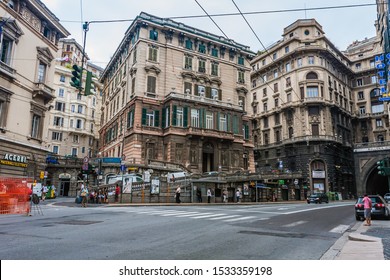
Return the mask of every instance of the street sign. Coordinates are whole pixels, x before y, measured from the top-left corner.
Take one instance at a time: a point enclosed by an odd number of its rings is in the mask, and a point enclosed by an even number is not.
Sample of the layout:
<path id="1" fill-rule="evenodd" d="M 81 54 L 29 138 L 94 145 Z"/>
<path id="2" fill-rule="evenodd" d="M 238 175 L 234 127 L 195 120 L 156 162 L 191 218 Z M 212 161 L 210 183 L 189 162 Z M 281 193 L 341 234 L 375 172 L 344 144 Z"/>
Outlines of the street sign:
<path id="1" fill-rule="evenodd" d="M 85 164 L 89 162 L 89 157 L 87 156 L 86 157 L 85 156 L 83 160 L 84 164 Z"/>
<path id="2" fill-rule="evenodd" d="M 126 168 L 126 166 L 124 164 L 120 166 L 120 168 L 121 172 L 125 172 Z"/>

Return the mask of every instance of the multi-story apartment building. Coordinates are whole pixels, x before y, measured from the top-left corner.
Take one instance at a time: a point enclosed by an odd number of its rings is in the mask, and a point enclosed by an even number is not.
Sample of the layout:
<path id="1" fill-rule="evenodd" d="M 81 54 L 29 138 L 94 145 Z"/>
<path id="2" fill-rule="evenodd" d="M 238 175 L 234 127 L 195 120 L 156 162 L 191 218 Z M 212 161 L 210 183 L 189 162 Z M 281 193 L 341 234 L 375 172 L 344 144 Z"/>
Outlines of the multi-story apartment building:
<path id="1" fill-rule="evenodd" d="M 51 104 L 52 108 L 47 121 L 47 125 L 48 129 L 45 133 L 45 139 L 52 153 L 63 156 L 71 156 L 80 158 L 97 156 L 97 144 L 99 137 L 98 133 L 100 128 L 101 86 L 98 80 L 103 69 L 93 64 L 87 62 L 89 57 L 85 55 L 84 67 L 89 71 L 92 70 L 93 74 L 93 80 L 92 95 L 85 96 L 69 84 L 72 77 L 73 65 L 81 66 L 83 48 L 73 39 L 61 39 L 58 54 L 58 61 L 55 70 L 54 82 L 55 92 L 55 98 Z M 87 77 L 84 72 L 83 78 Z"/>
<path id="2" fill-rule="evenodd" d="M 249 106 L 248 89 L 250 73 L 250 60 L 254 55 L 249 48 L 232 40 L 197 29 L 169 19 L 160 18 L 142 12 L 130 26 L 114 55 L 102 75 L 103 91 L 102 126 L 100 131 L 102 157 L 124 157 L 127 164 L 138 164 L 146 167 L 150 161 L 160 161 L 181 164 L 189 171 L 197 173 L 212 171 L 222 171 L 231 172 L 243 169 L 254 171 L 254 164 L 252 155 L 251 126 L 250 118 L 245 113 Z"/>
<path id="3" fill-rule="evenodd" d="M 302 176 L 286 182 L 282 190 L 282 197 L 286 198 L 289 192 L 295 193 L 298 185 L 300 192 L 306 196 L 308 191 L 338 191 L 346 194 L 354 193 L 354 185 L 352 153 L 352 145 L 353 137 L 352 122 L 355 112 L 352 79 L 355 73 L 351 70 L 348 58 L 333 45 L 325 36 L 321 25 L 313 19 L 306 19 L 297 21 L 284 29 L 283 39 L 266 50 L 263 54 L 259 55 L 251 62 L 252 68 L 251 79 L 252 83 L 250 115 L 254 117 L 254 149 L 257 171 L 265 173 L 270 172 L 277 172 L 282 178 L 285 173 L 300 171 Z"/>
<path id="4" fill-rule="evenodd" d="M 1 48 L 0 74 L 0 176 L 27 176 L 38 179 L 40 171 L 44 171 L 48 149 L 45 144 L 44 123 L 48 115 L 50 103 L 54 98 L 55 57 L 58 50 L 58 44 L 60 39 L 69 35 L 68 31 L 60 24 L 58 19 L 53 15 L 41 1 L 37 0 L 1 0 L 0 4 Z"/>

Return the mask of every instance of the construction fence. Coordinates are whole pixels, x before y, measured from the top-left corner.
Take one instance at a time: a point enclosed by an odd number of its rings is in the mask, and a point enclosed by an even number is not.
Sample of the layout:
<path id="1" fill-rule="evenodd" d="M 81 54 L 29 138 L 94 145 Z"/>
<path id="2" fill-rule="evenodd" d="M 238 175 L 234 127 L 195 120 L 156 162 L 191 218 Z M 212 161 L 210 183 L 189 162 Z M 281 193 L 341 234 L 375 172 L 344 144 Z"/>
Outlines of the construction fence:
<path id="1" fill-rule="evenodd" d="M 0 214 L 28 214 L 30 210 L 30 196 L 32 192 L 31 187 L 32 179 L 28 178 L 14 178 L 0 177 Z"/>

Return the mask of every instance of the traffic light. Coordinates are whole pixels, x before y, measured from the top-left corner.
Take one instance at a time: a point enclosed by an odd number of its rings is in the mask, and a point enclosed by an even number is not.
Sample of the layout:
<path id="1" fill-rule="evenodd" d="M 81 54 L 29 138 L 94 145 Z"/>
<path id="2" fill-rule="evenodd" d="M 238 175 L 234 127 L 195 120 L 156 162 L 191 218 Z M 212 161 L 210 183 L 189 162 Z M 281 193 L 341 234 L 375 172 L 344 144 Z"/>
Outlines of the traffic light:
<path id="1" fill-rule="evenodd" d="M 380 175 L 385 176 L 385 161 L 383 160 L 381 160 L 377 162 L 377 167 L 379 176 Z"/>
<path id="2" fill-rule="evenodd" d="M 84 95 L 87 96 L 89 95 L 93 95 L 93 93 L 91 93 L 92 81 L 92 72 L 88 71 L 87 72 L 85 84 L 85 91 Z"/>
<path id="3" fill-rule="evenodd" d="M 80 90 L 82 89 L 82 68 L 76 65 L 74 65 L 71 67 L 75 70 L 71 72 L 73 76 L 71 79 L 70 85 Z"/>

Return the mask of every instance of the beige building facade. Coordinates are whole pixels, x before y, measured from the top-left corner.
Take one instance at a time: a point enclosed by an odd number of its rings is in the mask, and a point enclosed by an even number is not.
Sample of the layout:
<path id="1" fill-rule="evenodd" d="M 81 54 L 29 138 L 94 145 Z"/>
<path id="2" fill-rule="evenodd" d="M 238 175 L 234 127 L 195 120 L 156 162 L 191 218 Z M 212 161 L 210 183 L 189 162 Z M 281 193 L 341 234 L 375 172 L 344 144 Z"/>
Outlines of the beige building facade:
<path id="1" fill-rule="evenodd" d="M 55 57 L 58 50 L 58 44 L 60 39 L 69 35 L 68 31 L 60 24 L 58 19 L 51 13 L 41 1 L 37 0 L 15 1 L 0 1 L 1 27 L 0 95 L 0 176 L 13 177 L 25 177 L 38 178 L 41 171 L 45 171 L 45 164 L 46 156 L 49 150 L 45 143 L 44 123 L 48 116 L 49 104 L 54 98 Z"/>

